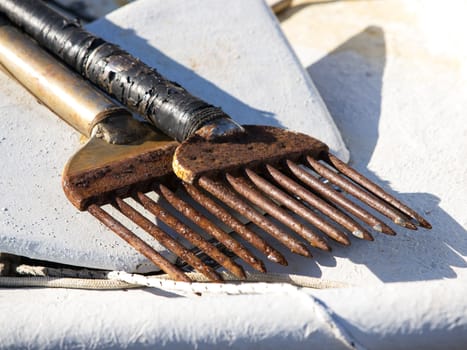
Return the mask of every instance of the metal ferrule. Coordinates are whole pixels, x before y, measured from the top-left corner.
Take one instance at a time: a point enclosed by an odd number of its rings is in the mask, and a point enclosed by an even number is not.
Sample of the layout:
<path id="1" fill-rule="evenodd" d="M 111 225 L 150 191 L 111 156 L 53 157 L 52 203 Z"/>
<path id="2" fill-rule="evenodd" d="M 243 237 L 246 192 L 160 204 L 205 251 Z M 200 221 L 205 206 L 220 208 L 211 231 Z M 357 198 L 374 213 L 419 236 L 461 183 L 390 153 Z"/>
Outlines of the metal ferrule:
<path id="1" fill-rule="evenodd" d="M 201 127 L 196 131 L 196 134 L 199 135 L 205 139 L 212 141 L 218 138 L 231 136 L 238 133 L 242 133 L 246 130 L 242 126 L 233 120 L 229 118 L 220 118 L 209 122 Z"/>

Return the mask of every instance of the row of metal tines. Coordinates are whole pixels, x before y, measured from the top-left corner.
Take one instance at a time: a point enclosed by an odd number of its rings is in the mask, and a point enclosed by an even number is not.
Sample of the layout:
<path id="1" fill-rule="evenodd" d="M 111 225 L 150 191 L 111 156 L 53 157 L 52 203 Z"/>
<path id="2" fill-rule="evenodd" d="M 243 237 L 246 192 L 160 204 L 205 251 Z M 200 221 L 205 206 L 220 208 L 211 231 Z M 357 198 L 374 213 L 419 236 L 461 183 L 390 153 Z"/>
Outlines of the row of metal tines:
<path id="1" fill-rule="evenodd" d="M 282 253 L 271 245 L 264 237 L 269 236 L 294 253 L 307 257 L 312 257 L 309 246 L 326 251 L 332 250 L 326 237 L 345 246 L 350 244 L 349 234 L 360 239 L 373 241 L 371 230 L 394 236 L 395 231 L 365 207 L 369 207 L 403 227 L 415 230 L 417 225 L 427 228 L 432 227 L 425 219 L 330 153 L 324 154 L 320 160 L 306 156 L 306 166 L 286 159 L 281 169 L 265 163 L 262 173 L 244 168 L 240 175 L 225 174 L 221 177 L 200 177 L 196 185 L 182 184 L 187 194 L 214 217 L 209 217 L 162 183 L 155 183 L 153 190 L 166 204 L 154 200 L 146 193 L 138 192 L 132 196 L 147 211 L 170 228 L 173 232 L 168 233 L 141 211 L 120 197 L 113 198 L 112 206 L 129 219 L 156 239 L 159 243 L 177 256 L 182 261 L 207 277 L 210 281 L 222 281 L 214 266 L 206 263 L 194 250 L 200 251 L 217 264 L 241 279 L 245 277 L 245 269 L 236 261 L 237 257 L 257 271 L 266 272 L 265 265 L 249 248 L 235 239 L 233 235 L 216 224 L 214 218 L 220 221 L 268 259 L 278 264 L 287 265 L 287 261 Z M 182 281 L 190 281 L 183 269 L 165 258 L 102 207 L 94 204 L 89 207 L 88 211 L 173 278 Z M 261 236 L 247 224 L 248 220 L 263 231 L 267 236 Z M 182 244 L 173 231 L 193 246 Z M 220 249 L 214 239 L 226 249 Z M 204 232 L 213 239 L 208 238 L 200 232 Z M 189 220 L 180 220 L 180 215 Z M 245 219 L 240 221 L 238 214 Z"/>

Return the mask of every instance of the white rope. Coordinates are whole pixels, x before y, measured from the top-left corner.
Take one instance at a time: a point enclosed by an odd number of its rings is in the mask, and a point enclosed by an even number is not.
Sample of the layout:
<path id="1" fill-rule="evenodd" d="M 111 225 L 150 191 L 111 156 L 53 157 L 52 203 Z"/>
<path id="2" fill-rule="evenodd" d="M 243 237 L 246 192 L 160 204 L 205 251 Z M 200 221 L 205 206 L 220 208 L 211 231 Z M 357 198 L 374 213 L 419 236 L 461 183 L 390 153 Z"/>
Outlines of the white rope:
<path id="1" fill-rule="evenodd" d="M 328 280 L 301 275 L 292 274 L 270 273 L 263 274 L 259 273 L 246 272 L 247 278 L 242 280 L 233 275 L 225 272 L 220 272 L 220 273 L 225 281 L 241 283 L 244 282 L 255 282 L 278 283 L 285 283 L 300 287 L 317 289 L 340 288 L 350 287 L 350 284 L 343 282 Z M 195 282 L 209 282 L 209 280 L 203 275 L 199 273 L 193 272 L 186 275 Z M 149 278 L 157 278 L 166 280 L 171 278 L 167 275 L 159 275 L 157 276 L 152 276 Z"/>
<path id="2" fill-rule="evenodd" d="M 40 277 L 0 277 L 0 287 L 5 288 L 15 288 L 34 287 L 57 288 L 82 289 L 106 290 L 113 289 L 118 289 L 137 288 L 142 286 L 129 284 L 125 282 L 116 280 L 102 279 L 65 278 L 42 276 Z"/>
<path id="3" fill-rule="evenodd" d="M 338 288 L 349 287 L 349 285 L 341 282 L 332 281 L 298 275 L 284 274 L 267 274 L 247 273 L 246 280 L 239 280 L 231 274 L 225 272 L 221 273 L 224 280 L 231 283 L 211 283 L 200 273 L 191 273 L 187 274 L 193 282 L 182 282 L 171 280 L 168 275 L 145 276 L 137 274 L 132 274 L 121 271 L 114 271 L 107 274 L 107 279 L 51 277 L 46 276 L 40 277 L 0 277 L 0 287 L 18 288 L 27 287 L 63 288 L 80 289 L 94 289 L 98 290 L 109 289 L 122 289 L 144 287 L 151 287 L 178 294 L 226 294 L 230 295 L 249 294 L 261 294 L 296 290 L 300 287 L 307 288 Z"/>
<path id="4" fill-rule="evenodd" d="M 229 283 L 181 282 L 168 279 L 155 278 L 136 274 L 131 274 L 121 271 L 110 272 L 108 277 L 115 280 L 142 285 L 159 289 L 168 292 L 185 295 L 194 294 L 198 295 L 207 294 L 223 294 L 231 295 L 254 294 L 262 294 L 278 292 L 295 291 L 299 289 L 291 284 L 279 283 L 267 283 L 263 282 L 249 283 Z"/>

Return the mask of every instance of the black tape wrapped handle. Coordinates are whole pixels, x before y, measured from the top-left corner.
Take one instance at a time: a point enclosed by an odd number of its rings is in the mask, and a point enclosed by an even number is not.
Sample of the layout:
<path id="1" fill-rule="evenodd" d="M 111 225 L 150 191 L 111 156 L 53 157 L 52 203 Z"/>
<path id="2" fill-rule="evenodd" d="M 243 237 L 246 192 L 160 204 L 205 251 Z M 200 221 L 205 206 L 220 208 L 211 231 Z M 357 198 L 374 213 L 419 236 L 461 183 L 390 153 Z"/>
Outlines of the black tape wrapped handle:
<path id="1" fill-rule="evenodd" d="M 0 0 L 0 11 L 32 37 L 41 45 L 57 56 L 63 61 L 123 104 L 145 117 L 158 128 L 171 137 L 179 141 L 183 141 L 202 126 L 218 119 L 231 119 L 219 108 L 215 107 L 192 95 L 177 83 L 167 80 L 153 68 L 148 66 L 119 47 L 91 34 L 82 28 L 78 21 L 67 19 L 50 8 L 41 1 L 35 0 Z"/>

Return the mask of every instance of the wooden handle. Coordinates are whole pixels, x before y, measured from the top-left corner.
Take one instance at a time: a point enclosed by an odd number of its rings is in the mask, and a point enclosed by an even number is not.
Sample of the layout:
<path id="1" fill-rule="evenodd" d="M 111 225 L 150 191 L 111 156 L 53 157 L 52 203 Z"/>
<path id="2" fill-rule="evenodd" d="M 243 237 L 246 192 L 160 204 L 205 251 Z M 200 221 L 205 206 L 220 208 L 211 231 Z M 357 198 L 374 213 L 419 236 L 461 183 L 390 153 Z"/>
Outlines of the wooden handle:
<path id="1" fill-rule="evenodd" d="M 94 126 L 110 115 L 130 114 L 127 110 L 117 105 L 90 84 L 61 64 L 37 45 L 34 41 L 0 18 L 0 63 L 3 67 L 9 73 L 55 113 L 85 136 L 90 137 Z"/>

